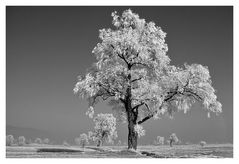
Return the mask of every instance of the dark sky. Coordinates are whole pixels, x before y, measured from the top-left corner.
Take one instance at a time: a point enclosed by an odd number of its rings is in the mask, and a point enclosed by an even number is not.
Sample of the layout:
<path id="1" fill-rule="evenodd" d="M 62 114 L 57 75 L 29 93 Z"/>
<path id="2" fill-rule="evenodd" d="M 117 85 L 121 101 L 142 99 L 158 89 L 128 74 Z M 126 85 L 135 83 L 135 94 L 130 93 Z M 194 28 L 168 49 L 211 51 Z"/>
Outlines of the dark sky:
<path id="1" fill-rule="evenodd" d="M 83 74 L 95 60 L 91 52 L 98 41 L 98 30 L 104 28 L 112 28 L 111 21 L 111 13 L 115 10 L 121 13 L 124 10 L 130 8 L 148 21 L 153 21 L 167 33 L 167 41 L 169 48 L 168 54 L 172 60 L 171 64 L 179 66 L 186 62 L 189 64 L 196 63 L 208 66 L 212 77 L 213 85 L 217 91 L 218 98 L 223 106 L 223 113 L 219 116 L 211 115 L 211 118 L 207 118 L 207 113 L 199 104 L 195 104 L 188 114 L 177 113 L 173 119 L 165 118 L 158 120 L 150 120 L 143 125 L 146 131 L 146 135 L 138 140 L 140 144 L 148 144 L 159 135 L 166 137 L 174 131 L 181 140 L 196 142 L 203 140 L 210 142 L 232 142 L 233 138 L 233 7 L 227 7 L 115 7 L 20 7 L 9 6 L 7 10 L 6 35 L 7 51 L 6 55 L 7 71 L 6 81 L 8 86 L 6 92 L 7 98 L 6 121 L 7 125 L 45 130 L 52 133 L 65 135 L 85 133 L 93 129 L 93 123 L 85 114 L 87 107 L 87 102 L 78 98 L 72 91 L 78 75 Z M 119 139 L 126 141 L 127 131 L 126 124 L 119 124 L 118 129 Z M 96 105 L 96 113 L 108 113 L 112 110 L 103 103 Z"/>

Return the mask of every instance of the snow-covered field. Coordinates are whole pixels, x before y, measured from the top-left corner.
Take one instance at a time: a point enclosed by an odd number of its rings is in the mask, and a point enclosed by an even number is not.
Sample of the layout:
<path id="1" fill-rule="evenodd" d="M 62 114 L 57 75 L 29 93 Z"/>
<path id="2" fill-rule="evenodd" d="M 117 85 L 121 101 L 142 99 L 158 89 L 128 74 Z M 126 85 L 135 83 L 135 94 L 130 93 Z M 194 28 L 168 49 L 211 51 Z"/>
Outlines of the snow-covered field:
<path id="1" fill-rule="evenodd" d="M 232 144 L 210 144 L 203 147 L 198 146 L 200 145 L 176 145 L 173 147 L 169 147 L 168 145 L 162 146 L 138 146 L 137 152 L 127 150 L 125 146 L 104 146 L 99 148 L 92 146 L 88 146 L 84 149 L 79 147 L 73 146 L 65 147 L 67 146 L 36 146 L 16 147 L 12 146 L 6 148 L 6 157 L 9 158 L 233 158 L 233 148 Z"/>

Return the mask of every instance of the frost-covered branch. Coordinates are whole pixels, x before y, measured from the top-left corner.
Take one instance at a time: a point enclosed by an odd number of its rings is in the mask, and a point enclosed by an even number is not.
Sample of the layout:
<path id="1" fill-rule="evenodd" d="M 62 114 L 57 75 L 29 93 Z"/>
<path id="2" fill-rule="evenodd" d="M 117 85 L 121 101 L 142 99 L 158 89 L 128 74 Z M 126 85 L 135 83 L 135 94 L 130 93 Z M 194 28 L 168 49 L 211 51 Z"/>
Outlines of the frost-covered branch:
<path id="1" fill-rule="evenodd" d="M 132 84 L 134 82 L 140 80 L 144 77 L 139 77 L 141 78 L 137 78 L 131 81 Z"/>

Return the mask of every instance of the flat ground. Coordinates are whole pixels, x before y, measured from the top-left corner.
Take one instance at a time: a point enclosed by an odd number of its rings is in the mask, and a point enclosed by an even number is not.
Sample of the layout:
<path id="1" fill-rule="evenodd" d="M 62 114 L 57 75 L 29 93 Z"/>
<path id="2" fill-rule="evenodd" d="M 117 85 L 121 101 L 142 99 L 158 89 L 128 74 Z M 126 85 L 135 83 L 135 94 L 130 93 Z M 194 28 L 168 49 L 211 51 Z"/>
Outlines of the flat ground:
<path id="1" fill-rule="evenodd" d="M 79 147 L 73 146 L 65 147 L 67 146 L 60 146 L 50 145 L 40 146 L 36 145 L 26 146 L 8 146 L 6 149 L 6 157 L 9 158 L 233 158 L 233 144 L 210 144 L 203 147 L 198 146 L 200 145 L 176 145 L 173 147 L 169 147 L 168 145 L 160 146 L 138 146 L 138 150 L 136 152 L 132 151 L 128 151 L 125 146 L 104 146 L 99 148 L 92 146 L 88 146 L 84 149 Z"/>

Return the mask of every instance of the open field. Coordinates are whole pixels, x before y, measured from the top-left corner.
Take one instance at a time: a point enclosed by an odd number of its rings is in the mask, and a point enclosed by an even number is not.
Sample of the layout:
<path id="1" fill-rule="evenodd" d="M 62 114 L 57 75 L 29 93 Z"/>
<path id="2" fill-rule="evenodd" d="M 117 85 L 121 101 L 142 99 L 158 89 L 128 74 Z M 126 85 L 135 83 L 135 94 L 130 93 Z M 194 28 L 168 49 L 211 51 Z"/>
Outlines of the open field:
<path id="1" fill-rule="evenodd" d="M 139 146 L 137 152 L 132 151 L 128 151 L 125 146 L 107 146 L 99 148 L 91 146 L 88 146 L 84 149 L 79 147 L 73 146 L 68 147 L 62 146 L 36 146 L 16 147 L 12 146 L 6 148 L 6 157 L 9 158 L 233 158 L 233 146 L 230 144 L 217 144 L 215 145 L 207 145 L 203 148 L 198 145 L 176 145 L 172 148 L 167 145 L 163 146 Z"/>

